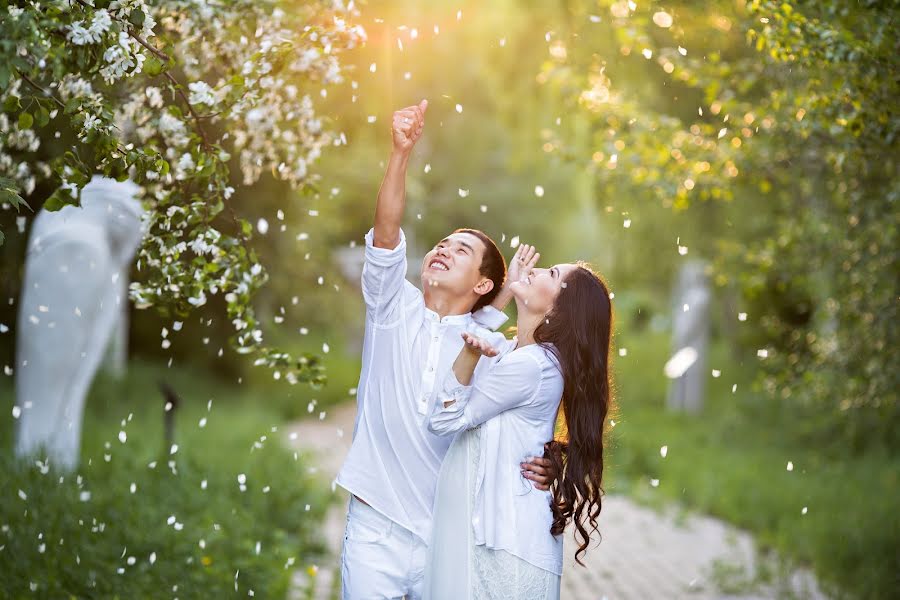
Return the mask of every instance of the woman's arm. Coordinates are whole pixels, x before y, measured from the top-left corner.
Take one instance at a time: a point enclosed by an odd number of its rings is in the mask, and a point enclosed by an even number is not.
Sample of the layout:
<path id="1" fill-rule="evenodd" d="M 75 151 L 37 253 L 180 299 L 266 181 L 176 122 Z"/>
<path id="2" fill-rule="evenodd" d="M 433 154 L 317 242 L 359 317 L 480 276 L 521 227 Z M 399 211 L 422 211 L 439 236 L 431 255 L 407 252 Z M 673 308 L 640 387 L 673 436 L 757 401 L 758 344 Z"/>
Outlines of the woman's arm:
<path id="1" fill-rule="evenodd" d="M 481 356 L 491 357 L 496 356 L 498 352 L 486 340 L 464 331 L 462 335 L 465 343 L 453 365 L 453 372 L 458 382 L 464 386 L 469 386 L 472 376 Z"/>
<path id="2" fill-rule="evenodd" d="M 438 397 L 444 408 L 434 413 L 429 420 L 429 430 L 438 435 L 450 435 L 478 425 L 503 412 L 530 403 L 539 390 L 541 377 L 540 365 L 530 354 L 519 352 L 514 352 L 505 356 L 476 377 L 474 385 L 467 385 L 457 378 L 462 377 L 467 383 L 471 382 L 474 369 L 471 356 L 461 353 L 453 369 L 447 376 Z"/>

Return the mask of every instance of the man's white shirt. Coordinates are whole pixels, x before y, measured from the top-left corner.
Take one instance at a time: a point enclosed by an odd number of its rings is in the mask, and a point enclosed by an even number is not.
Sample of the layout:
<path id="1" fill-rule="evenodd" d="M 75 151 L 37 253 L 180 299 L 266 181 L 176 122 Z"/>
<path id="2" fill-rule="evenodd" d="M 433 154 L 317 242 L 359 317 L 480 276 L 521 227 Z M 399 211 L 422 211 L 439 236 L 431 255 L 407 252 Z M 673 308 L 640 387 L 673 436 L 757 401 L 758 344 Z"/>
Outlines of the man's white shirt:
<path id="1" fill-rule="evenodd" d="M 500 311 L 488 306 L 475 313 L 441 318 L 425 306 L 423 293 L 405 279 L 407 267 L 405 234 L 401 230 L 399 243 L 395 249 L 376 248 L 373 243 L 374 229 L 366 234 L 365 262 L 362 275 L 362 290 L 366 306 L 366 321 L 361 373 L 357 394 L 358 409 L 351 448 L 336 480 L 338 484 L 396 523 L 414 533 L 427 543 L 430 539 L 434 493 L 442 461 L 452 441 L 452 437 L 441 437 L 428 431 L 428 420 L 435 409 L 436 394 L 463 345 L 462 332 L 476 325 L 491 329 L 499 328 L 508 318 Z"/>

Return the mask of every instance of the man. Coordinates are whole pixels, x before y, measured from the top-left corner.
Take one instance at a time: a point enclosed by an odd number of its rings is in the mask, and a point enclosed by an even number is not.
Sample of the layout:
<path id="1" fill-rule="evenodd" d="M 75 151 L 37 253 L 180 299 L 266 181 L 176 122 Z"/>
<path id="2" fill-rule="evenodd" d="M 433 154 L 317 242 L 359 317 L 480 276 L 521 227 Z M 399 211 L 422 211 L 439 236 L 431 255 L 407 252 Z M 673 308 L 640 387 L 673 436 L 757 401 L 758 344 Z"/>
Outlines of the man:
<path id="1" fill-rule="evenodd" d="M 394 113 L 392 125 L 392 151 L 377 199 L 374 227 L 366 236 L 362 289 L 366 305 L 366 328 L 353 443 L 336 481 L 351 493 L 342 558 L 343 598 L 421 598 L 434 495 L 441 463 L 452 440 L 431 434 L 426 423 L 434 407 L 434 393 L 463 345 L 462 332 L 475 326 L 497 328 L 507 319 L 500 311 L 512 296 L 503 286 L 506 270 L 503 258 L 493 241 L 479 230 L 457 230 L 438 243 L 425 257 L 421 270 L 422 292 L 407 281 L 406 240 L 400 227 L 405 207 L 405 175 L 411 151 L 422 134 L 428 105 L 425 101 Z M 527 477 L 545 490 L 552 479 L 547 474 L 548 461 L 538 458 L 524 467 Z M 539 258 L 532 250 L 518 253 L 528 261 L 510 267 L 510 276 Z"/>

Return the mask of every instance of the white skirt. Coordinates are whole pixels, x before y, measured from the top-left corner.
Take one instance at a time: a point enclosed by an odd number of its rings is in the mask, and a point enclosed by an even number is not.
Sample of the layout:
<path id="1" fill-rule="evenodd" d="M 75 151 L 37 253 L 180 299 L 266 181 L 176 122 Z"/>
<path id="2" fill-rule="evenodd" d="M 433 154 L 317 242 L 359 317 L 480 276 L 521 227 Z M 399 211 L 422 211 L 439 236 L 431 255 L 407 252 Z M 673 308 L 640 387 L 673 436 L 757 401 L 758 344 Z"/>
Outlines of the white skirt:
<path id="1" fill-rule="evenodd" d="M 453 442 L 443 462 L 436 492 L 432 540 L 430 545 L 425 577 L 424 598 L 428 600 L 559 600 L 560 576 L 533 565 L 503 550 L 494 550 L 481 545 L 475 545 L 472 522 L 476 477 L 480 455 L 480 427 L 460 433 Z"/>

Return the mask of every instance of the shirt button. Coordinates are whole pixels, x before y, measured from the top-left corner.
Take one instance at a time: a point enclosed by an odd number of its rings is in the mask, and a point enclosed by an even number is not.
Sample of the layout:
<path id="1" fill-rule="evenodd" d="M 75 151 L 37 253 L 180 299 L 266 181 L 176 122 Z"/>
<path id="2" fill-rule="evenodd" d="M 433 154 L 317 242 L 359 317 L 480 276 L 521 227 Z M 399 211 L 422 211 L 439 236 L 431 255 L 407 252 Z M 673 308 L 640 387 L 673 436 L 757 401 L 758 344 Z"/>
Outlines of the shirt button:
<path id="1" fill-rule="evenodd" d="M 434 371 L 434 367 L 430 367 L 429 370 L 429 372 L 433 372 Z"/>

